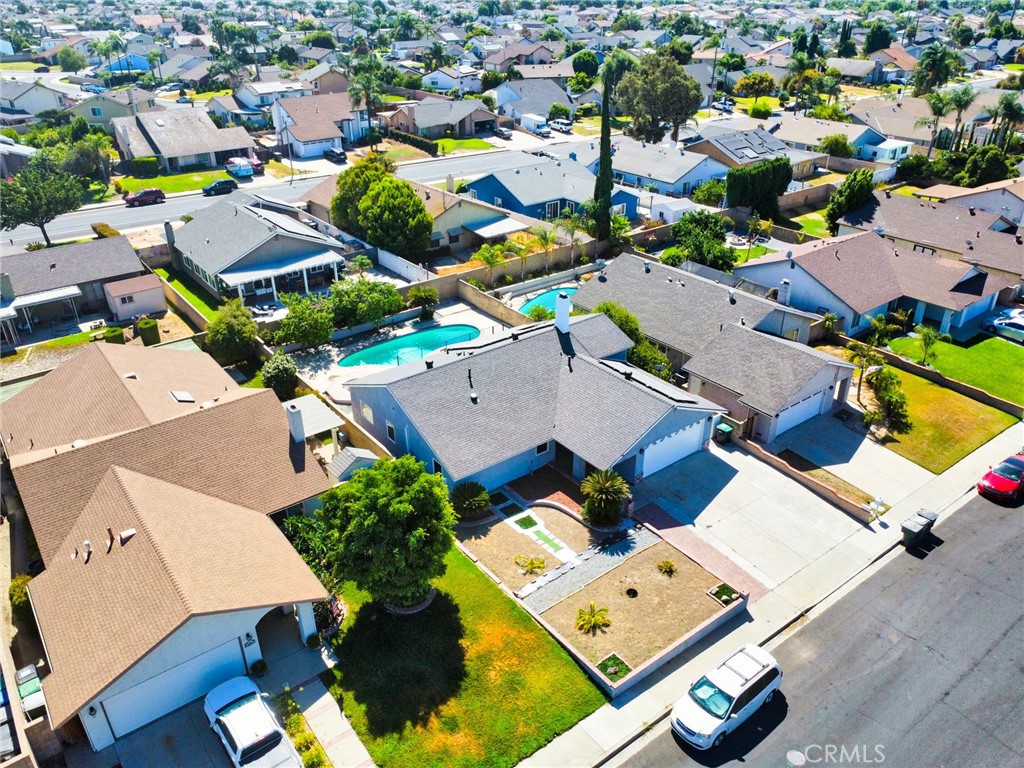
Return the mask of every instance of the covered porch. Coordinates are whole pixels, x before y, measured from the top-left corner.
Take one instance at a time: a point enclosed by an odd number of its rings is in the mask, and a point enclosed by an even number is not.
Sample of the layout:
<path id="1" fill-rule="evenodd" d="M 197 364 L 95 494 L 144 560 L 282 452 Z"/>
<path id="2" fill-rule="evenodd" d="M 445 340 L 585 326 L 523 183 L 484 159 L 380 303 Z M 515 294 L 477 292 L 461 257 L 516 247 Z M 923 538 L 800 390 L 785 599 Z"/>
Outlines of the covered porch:
<path id="1" fill-rule="evenodd" d="M 221 281 L 228 290 L 224 292 L 228 297 L 232 291 L 245 303 L 252 304 L 272 299 L 275 304 L 279 301 L 279 293 L 300 293 L 307 294 L 328 288 L 332 282 L 339 280 L 343 276 L 347 260 L 337 251 L 329 250 L 293 259 L 262 263 L 222 272 L 219 276 Z"/>
<path id="2" fill-rule="evenodd" d="M 256 625 L 256 639 L 264 660 L 267 664 L 267 671 L 259 680 L 260 688 L 275 695 L 289 688 L 295 688 L 317 676 L 337 663 L 337 659 L 328 647 L 319 643 L 313 648 L 307 646 L 305 639 L 316 634 L 312 604 L 304 603 L 296 606 L 282 606 L 271 609 Z"/>
<path id="3" fill-rule="evenodd" d="M 62 336 L 91 329 L 95 322 L 97 328 L 104 326 L 103 319 L 110 316 L 109 312 L 91 313 L 87 316 L 81 316 L 75 300 L 84 296 L 78 285 L 65 287 L 18 296 L 0 303 L 0 339 L 5 345 L 18 346 L 46 341 Z"/>

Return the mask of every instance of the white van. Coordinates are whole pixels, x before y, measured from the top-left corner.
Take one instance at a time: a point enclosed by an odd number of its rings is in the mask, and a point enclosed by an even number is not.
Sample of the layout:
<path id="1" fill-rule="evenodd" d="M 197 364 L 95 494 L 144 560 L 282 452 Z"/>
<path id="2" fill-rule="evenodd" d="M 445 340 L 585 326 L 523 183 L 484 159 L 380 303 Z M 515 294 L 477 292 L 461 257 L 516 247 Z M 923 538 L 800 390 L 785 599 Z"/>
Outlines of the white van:
<path id="1" fill-rule="evenodd" d="M 772 699 L 783 678 L 783 672 L 773 656 L 757 645 L 745 644 L 693 684 L 685 695 L 676 702 L 671 715 L 671 727 L 679 737 L 696 748 L 703 750 L 719 746 L 727 735 L 748 719 L 759 707 Z"/>
<path id="2" fill-rule="evenodd" d="M 253 166 L 247 158 L 234 157 L 228 159 L 225 163 L 225 170 L 230 174 L 236 177 L 245 177 L 252 176 L 254 172 Z"/>

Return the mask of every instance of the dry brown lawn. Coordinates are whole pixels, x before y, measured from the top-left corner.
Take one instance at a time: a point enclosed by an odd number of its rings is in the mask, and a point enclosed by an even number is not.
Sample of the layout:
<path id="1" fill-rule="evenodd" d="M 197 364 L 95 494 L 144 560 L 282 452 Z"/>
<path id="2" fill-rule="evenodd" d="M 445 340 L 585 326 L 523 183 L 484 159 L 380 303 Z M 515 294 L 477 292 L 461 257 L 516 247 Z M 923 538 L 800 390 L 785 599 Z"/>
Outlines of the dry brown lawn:
<path id="1" fill-rule="evenodd" d="M 540 507 L 532 507 L 530 513 L 542 521 L 544 525 L 557 537 L 568 545 L 574 552 L 578 553 L 595 544 L 609 535 L 607 531 L 599 532 L 594 531 L 566 513 L 556 509 Z"/>
<path id="2" fill-rule="evenodd" d="M 614 652 L 634 669 L 723 608 L 705 592 L 719 583 L 718 579 L 667 543 L 659 543 L 632 557 L 541 615 L 582 654 L 595 665 Z M 611 626 L 594 636 L 581 634 L 574 628 L 577 610 L 588 606 L 592 601 L 600 608 L 607 608 Z M 674 561 L 677 571 L 671 579 L 657 571 L 657 564 L 666 559 Z M 637 598 L 629 598 L 625 591 L 631 587 L 639 591 Z"/>
<path id="3" fill-rule="evenodd" d="M 541 575 L 561 565 L 561 561 L 545 550 L 531 538 L 516 531 L 502 519 L 485 525 L 469 526 L 459 526 L 456 531 L 457 536 L 464 546 L 511 589 L 516 590 L 533 581 Z M 528 576 L 523 575 L 514 560 L 519 554 L 529 558 L 541 558 L 546 562 L 544 571 Z"/>

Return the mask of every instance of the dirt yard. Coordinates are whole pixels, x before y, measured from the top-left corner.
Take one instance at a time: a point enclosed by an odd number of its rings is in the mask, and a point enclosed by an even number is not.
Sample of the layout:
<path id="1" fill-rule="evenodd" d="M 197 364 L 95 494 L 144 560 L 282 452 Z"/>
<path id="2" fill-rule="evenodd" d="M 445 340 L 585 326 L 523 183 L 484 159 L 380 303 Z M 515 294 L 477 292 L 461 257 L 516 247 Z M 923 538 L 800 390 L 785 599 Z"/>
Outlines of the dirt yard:
<path id="1" fill-rule="evenodd" d="M 634 556 L 541 615 L 548 621 L 592 663 L 596 664 L 614 652 L 634 669 L 723 608 L 705 592 L 719 583 L 718 579 L 667 543 L 659 543 Z M 592 601 L 600 608 L 607 608 L 611 626 L 594 636 L 582 634 L 575 629 L 576 610 L 588 607 Z M 676 574 L 670 578 L 657 571 L 657 563 L 670 559 L 676 567 Z M 630 587 L 640 592 L 636 598 L 627 597 L 626 591 Z"/>
<path id="2" fill-rule="evenodd" d="M 505 584 L 514 591 L 533 581 L 543 574 L 561 565 L 561 561 L 529 537 L 513 529 L 504 519 L 483 525 L 457 527 L 456 534 L 460 542 Z M 526 577 L 513 560 L 520 555 L 529 558 L 542 558 L 546 564 L 544 570 Z"/>

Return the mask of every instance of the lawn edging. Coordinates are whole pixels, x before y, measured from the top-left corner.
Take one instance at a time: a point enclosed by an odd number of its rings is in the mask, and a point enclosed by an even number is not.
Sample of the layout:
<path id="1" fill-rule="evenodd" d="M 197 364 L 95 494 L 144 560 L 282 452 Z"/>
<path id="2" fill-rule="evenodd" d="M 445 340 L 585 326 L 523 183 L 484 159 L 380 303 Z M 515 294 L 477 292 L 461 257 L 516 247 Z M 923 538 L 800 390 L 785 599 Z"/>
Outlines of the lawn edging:
<path id="1" fill-rule="evenodd" d="M 905 372 L 912 374 L 988 406 L 996 409 L 1020 419 L 1024 417 L 1024 407 L 996 396 L 982 389 L 955 379 L 949 378 L 933 368 L 923 366 L 893 352 L 879 347 L 873 347 L 887 363 Z M 856 340 L 840 334 L 839 339 L 847 346 Z"/>

